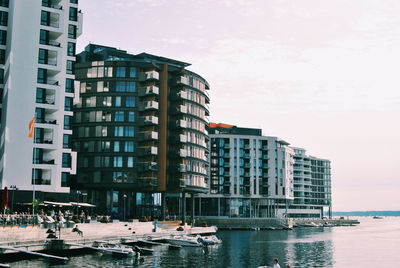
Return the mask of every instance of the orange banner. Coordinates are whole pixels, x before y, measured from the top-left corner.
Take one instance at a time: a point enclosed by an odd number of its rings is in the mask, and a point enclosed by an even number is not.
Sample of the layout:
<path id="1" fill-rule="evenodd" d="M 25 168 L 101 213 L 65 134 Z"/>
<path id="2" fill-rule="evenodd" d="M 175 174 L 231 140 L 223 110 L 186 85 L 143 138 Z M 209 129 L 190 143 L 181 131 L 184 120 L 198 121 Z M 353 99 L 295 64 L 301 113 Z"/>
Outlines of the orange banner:
<path id="1" fill-rule="evenodd" d="M 33 117 L 31 121 L 30 119 L 29 126 L 29 132 L 27 137 L 32 138 L 33 138 L 34 134 L 34 129 L 35 117 Z"/>

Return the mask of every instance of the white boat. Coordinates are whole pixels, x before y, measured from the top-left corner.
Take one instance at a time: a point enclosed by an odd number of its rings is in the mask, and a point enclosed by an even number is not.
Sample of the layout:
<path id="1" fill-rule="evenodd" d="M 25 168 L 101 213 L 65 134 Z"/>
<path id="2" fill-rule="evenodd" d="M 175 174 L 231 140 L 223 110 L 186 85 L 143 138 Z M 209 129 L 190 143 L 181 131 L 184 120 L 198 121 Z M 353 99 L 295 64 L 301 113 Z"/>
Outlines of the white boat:
<path id="1" fill-rule="evenodd" d="M 93 247 L 105 254 L 109 254 L 117 256 L 134 256 L 138 255 L 138 253 L 130 247 L 123 246 L 119 244 L 109 243 L 95 242 L 93 245 Z"/>
<path id="2" fill-rule="evenodd" d="M 170 238 L 165 239 L 166 242 L 172 245 L 175 245 L 189 247 L 201 247 L 204 245 L 199 242 L 197 237 L 192 237 L 183 235 L 181 236 L 173 236 Z"/>
<path id="3" fill-rule="evenodd" d="M 218 238 L 218 237 L 214 235 L 209 235 L 211 236 L 197 236 L 197 240 L 201 243 L 206 246 L 211 245 L 221 244 L 222 242 L 222 240 Z"/>

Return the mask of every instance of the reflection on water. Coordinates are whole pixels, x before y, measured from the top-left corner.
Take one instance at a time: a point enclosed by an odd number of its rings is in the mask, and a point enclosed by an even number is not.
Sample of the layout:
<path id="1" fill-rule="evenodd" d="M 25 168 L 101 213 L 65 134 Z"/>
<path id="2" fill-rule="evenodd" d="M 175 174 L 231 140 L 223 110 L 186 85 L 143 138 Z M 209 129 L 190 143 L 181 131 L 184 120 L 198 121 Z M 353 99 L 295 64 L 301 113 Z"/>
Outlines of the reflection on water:
<path id="1" fill-rule="evenodd" d="M 177 250 L 170 250 L 163 246 L 155 247 L 155 252 L 153 256 L 145 256 L 140 261 L 134 258 L 116 259 L 98 253 L 87 255 L 71 257 L 69 262 L 64 265 L 59 265 L 56 267 L 150 267 L 154 268 L 163 267 L 188 267 L 192 268 L 203 267 L 211 268 L 216 267 L 250 268 L 265 265 L 272 265 L 273 257 L 278 257 L 282 268 L 288 263 L 295 267 L 322 267 L 326 268 L 357 267 L 372 267 L 377 265 L 384 267 L 396 267 L 396 263 L 400 263 L 400 256 L 398 252 L 400 241 L 400 218 L 389 218 L 379 221 L 368 219 L 361 219 L 361 225 L 353 227 L 313 228 L 300 228 L 289 231 L 221 231 L 217 234 L 223 241 L 223 245 L 204 248 L 189 248 Z M 50 266 L 46 260 L 37 259 L 11 263 L 11 267 L 43 267 Z"/>

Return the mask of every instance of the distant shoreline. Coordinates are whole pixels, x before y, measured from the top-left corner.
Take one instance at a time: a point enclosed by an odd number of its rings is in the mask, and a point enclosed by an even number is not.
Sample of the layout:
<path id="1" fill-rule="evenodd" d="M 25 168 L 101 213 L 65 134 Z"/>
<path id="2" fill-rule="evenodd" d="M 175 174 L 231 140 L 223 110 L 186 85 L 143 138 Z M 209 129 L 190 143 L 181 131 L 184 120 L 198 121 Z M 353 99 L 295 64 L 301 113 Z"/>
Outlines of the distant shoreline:
<path id="1" fill-rule="evenodd" d="M 333 212 L 333 216 L 374 216 L 400 216 L 400 211 L 350 211 L 346 212 Z"/>

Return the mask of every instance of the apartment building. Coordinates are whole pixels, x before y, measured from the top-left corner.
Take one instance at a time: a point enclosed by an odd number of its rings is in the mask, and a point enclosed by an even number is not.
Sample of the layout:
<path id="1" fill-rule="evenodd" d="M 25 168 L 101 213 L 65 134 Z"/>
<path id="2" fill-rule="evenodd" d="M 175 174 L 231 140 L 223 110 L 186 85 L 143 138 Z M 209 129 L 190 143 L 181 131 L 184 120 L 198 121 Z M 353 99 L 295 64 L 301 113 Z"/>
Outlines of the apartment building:
<path id="1" fill-rule="evenodd" d="M 73 106 L 73 100 L 75 96 L 74 68 L 76 40 L 82 31 L 82 14 L 78 9 L 78 0 L 31 0 L 27 1 L 13 0 L 0 0 L 0 86 L 2 95 L 1 112 L 0 171 L 0 184 L 1 188 L 13 186 L 18 189 L 15 202 L 32 202 L 32 192 L 35 191 L 35 198 L 40 200 L 57 201 L 68 199 L 71 174 L 76 174 L 76 153 L 71 150 Z M 32 138 L 27 137 L 28 133 L 28 124 L 35 116 L 34 133 Z"/>
<path id="2" fill-rule="evenodd" d="M 210 171 L 210 188 L 208 194 L 200 194 L 196 201 L 196 215 L 207 216 L 252 217 L 279 217 L 285 214 L 289 205 L 294 200 L 293 183 L 293 159 L 294 153 L 287 142 L 277 137 L 263 136 L 261 129 L 243 128 L 231 125 L 210 123 Z"/>
<path id="3" fill-rule="evenodd" d="M 99 212 L 110 213 L 119 218 L 138 216 L 153 216 L 178 207 L 179 199 L 187 193 L 207 192 L 208 186 L 208 120 L 209 86 L 206 80 L 199 75 L 186 69 L 190 64 L 176 60 L 144 53 L 138 54 L 130 54 L 123 50 L 105 46 L 90 44 L 78 56 L 78 63 L 76 67 L 76 76 L 80 83 L 80 94 L 79 103 L 75 108 L 73 148 L 78 152 L 78 172 L 73 189 L 86 192 L 88 201 L 96 204 Z"/>

